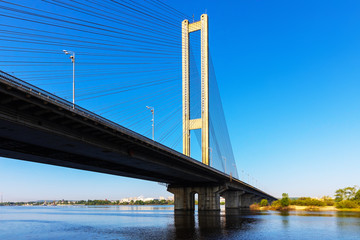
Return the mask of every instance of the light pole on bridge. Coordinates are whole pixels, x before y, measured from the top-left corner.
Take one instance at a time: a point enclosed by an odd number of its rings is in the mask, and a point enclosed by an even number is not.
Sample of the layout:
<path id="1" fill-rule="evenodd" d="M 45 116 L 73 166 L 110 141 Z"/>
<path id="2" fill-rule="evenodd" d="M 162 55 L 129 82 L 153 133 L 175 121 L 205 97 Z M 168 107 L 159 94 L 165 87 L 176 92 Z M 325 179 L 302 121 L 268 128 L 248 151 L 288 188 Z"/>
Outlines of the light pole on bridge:
<path id="1" fill-rule="evenodd" d="M 145 107 L 149 109 L 150 109 L 150 110 L 152 114 L 152 121 L 151 119 L 152 123 L 152 139 L 154 142 L 154 107 L 148 106 Z"/>
<path id="2" fill-rule="evenodd" d="M 232 168 L 233 166 L 232 171 L 233 169 L 235 173 L 236 171 L 236 164 L 234 163 L 232 163 Z M 230 173 L 231 173 L 231 172 L 230 171 Z"/>
<path id="3" fill-rule="evenodd" d="M 222 156 L 223 159 L 225 164 L 224 165 L 224 171 L 226 174 L 226 157 Z"/>
<path id="4" fill-rule="evenodd" d="M 73 110 L 75 107 L 75 52 L 64 50 L 63 51 L 66 55 L 71 54 L 70 58 L 73 64 Z"/>

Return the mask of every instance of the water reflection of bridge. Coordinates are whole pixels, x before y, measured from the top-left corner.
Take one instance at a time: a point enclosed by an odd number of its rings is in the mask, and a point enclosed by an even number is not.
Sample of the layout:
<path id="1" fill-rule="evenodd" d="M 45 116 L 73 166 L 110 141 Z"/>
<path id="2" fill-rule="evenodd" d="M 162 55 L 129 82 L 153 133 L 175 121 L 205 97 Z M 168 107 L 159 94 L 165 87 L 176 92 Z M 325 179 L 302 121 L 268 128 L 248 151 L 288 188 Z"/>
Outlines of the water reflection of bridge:
<path id="1" fill-rule="evenodd" d="M 248 210 L 234 209 L 228 209 L 225 213 L 213 211 L 209 212 L 200 212 L 195 215 L 190 213 L 182 212 L 183 213 L 176 212 L 174 216 L 175 233 L 176 239 L 189 239 L 216 238 L 216 236 L 226 236 L 230 237 L 233 229 L 245 229 L 249 228 L 249 224 L 253 224 L 258 220 L 254 216 L 255 213 Z"/>

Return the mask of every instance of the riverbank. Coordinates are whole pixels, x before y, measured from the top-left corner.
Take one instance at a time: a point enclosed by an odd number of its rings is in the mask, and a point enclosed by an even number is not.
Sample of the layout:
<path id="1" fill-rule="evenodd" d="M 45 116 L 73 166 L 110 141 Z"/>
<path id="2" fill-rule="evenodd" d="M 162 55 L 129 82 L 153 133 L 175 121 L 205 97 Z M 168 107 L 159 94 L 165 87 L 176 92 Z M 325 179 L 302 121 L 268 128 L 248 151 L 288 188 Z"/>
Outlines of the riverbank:
<path id="1" fill-rule="evenodd" d="M 257 205 L 253 205 L 249 207 L 253 210 L 264 210 L 291 211 L 319 211 L 323 212 L 327 211 L 346 212 L 360 212 L 360 208 L 337 208 L 334 206 L 325 206 L 321 207 L 315 206 L 301 206 L 291 205 L 287 207 L 281 208 L 276 208 L 269 206 L 261 207 Z"/>

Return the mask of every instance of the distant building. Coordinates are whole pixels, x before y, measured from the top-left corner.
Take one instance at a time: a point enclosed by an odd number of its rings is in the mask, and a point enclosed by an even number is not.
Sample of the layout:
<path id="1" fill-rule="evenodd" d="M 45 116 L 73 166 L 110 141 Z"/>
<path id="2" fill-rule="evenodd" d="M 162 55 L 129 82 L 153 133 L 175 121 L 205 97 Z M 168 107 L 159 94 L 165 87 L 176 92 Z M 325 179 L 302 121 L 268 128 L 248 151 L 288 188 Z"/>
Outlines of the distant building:
<path id="1" fill-rule="evenodd" d="M 141 195 L 135 199 L 138 200 L 144 201 L 144 197 L 145 196 Z"/>

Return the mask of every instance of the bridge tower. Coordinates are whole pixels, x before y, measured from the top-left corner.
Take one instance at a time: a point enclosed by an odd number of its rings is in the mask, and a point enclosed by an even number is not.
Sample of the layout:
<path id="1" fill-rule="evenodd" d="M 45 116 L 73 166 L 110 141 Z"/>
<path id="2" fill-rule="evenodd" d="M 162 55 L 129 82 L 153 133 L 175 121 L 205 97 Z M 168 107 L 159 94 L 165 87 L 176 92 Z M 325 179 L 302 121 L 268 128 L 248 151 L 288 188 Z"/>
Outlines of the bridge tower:
<path id="1" fill-rule="evenodd" d="M 202 14 L 200 21 L 191 23 L 187 20 L 182 21 L 182 90 L 183 122 L 183 153 L 188 156 L 190 156 L 190 130 L 201 129 L 202 132 L 201 137 L 202 161 L 204 164 L 209 165 L 209 92 L 209 61 L 208 26 L 208 18 L 207 14 Z M 189 52 L 189 34 L 196 31 L 201 31 L 201 118 L 195 119 L 190 119 L 190 75 Z"/>

